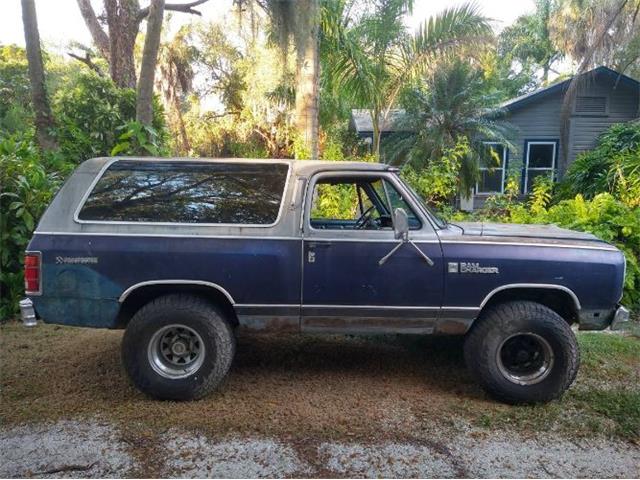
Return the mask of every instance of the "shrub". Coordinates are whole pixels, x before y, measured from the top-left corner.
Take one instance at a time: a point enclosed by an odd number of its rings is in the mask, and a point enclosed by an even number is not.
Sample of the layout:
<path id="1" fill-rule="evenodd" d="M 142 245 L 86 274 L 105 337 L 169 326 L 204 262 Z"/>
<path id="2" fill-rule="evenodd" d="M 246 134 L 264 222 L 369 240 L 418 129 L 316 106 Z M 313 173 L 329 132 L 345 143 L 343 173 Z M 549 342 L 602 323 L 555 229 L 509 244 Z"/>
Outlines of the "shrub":
<path id="1" fill-rule="evenodd" d="M 89 158 L 99 156 L 108 156 L 119 140 L 121 133 L 118 129 L 124 125 L 135 120 L 135 111 L 136 95 L 134 89 L 118 89 L 110 79 L 102 78 L 92 73 L 85 73 L 77 78 L 74 84 L 58 91 L 53 100 L 53 109 L 57 125 L 56 131 L 61 153 L 78 164 Z M 158 133 L 158 137 L 163 143 L 166 137 L 162 109 L 154 99 L 154 118 L 151 126 Z"/>
<path id="2" fill-rule="evenodd" d="M 23 255 L 36 224 L 61 182 L 63 175 L 71 169 L 59 156 L 51 154 L 41 157 L 29 134 L 6 137 L 0 141 L 0 184 L 3 188 L 0 192 L 0 320 L 4 320 L 16 314 L 19 299 L 24 292 L 23 269 Z"/>
<path id="3" fill-rule="evenodd" d="M 587 198 L 592 198 L 599 193 L 608 192 L 631 206 L 640 207 L 640 122 L 631 122 L 623 124 L 616 124 L 611 127 L 599 137 L 597 146 L 593 150 L 580 154 L 571 165 L 560 188 L 561 194 L 565 197 L 572 197 L 578 194 L 582 194 Z"/>

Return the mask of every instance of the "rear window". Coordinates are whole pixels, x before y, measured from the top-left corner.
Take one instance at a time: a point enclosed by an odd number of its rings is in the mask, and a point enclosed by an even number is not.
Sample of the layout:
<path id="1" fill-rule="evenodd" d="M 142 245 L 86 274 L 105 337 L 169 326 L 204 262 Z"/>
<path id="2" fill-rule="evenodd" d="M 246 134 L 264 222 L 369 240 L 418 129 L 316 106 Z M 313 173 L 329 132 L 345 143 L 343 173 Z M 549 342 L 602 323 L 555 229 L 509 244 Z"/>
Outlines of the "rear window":
<path id="1" fill-rule="evenodd" d="M 113 163 L 99 179 L 78 214 L 80 221 L 159 222 L 198 224 L 223 224 L 268 225 L 276 222 L 280 208 L 289 166 L 279 163 L 212 163 L 181 161 L 171 162 L 140 162 L 123 160 Z"/>

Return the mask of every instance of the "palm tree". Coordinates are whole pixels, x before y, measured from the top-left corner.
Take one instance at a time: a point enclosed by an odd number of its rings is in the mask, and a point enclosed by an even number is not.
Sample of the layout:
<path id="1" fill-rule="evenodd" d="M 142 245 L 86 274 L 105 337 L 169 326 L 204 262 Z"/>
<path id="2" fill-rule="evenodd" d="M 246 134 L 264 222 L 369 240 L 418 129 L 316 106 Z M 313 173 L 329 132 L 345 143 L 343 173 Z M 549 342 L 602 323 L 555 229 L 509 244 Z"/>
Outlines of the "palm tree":
<path id="1" fill-rule="evenodd" d="M 559 0 L 555 10 L 549 21 L 551 34 L 558 47 L 569 55 L 579 65 L 565 95 L 561 111 L 561 120 L 562 170 L 565 170 L 568 157 L 569 122 L 573 103 L 581 82 L 588 80 L 584 73 L 599 65 L 610 66 L 619 71 L 624 72 L 640 59 L 640 0 Z"/>
<path id="2" fill-rule="evenodd" d="M 373 127 L 373 150 L 376 155 L 380 155 L 380 125 L 385 123 L 403 88 L 430 70 L 442 55 L 456 51 L 471 44 L 477 47 L 487 43 L 491 35 L 491 29 L 487 19 L 481 15 L 475 6 L 468 4 L 446 10 L 424 22 L 413 35 L 407 34 L 402 19 L 411 7 L 413 2 L 406 0 L 386 0 L 378 4 L 375 11 L 362 17 L 358 23 L 335 33 L 337 59 L 329 68 L 336 87 L 344 90 L 358 107 L 370 109 Z M 339 25 L 335 18 L 332 25 Z"/>
<path id="3" fill-rule="evenodd" d="M 428 163 L 440 159 L 447 150 L 451 149 L 463 141 L 470 147 L 461 160 L 460 183 L 462 192 L 469 192 L 477 180 L 479 162 L 499 165 L 499 161 L 485 143 L 489 141 L 500 143 L 511 150 L 515 148 L 511 141 L 512 129 L 509 124 L 500 120 L 500 110 L 488 107 L 497 103 L 498 96 L 484 93 L 484 85 L 481 71 L 472 67 L 467 61 L 456 58 L 444 60 L 438 63 L 438 68 L 425 78 L 426 85 L 412 89 L 406 95 L 404 102 L 407 107 L 405 117 L 400 121 L 399 128 L 403 133 L 394 134 L 389 141 L 388 151 L 390 162 L 401 166 L 410 165 L 417 170 L 424 168 Z"/>

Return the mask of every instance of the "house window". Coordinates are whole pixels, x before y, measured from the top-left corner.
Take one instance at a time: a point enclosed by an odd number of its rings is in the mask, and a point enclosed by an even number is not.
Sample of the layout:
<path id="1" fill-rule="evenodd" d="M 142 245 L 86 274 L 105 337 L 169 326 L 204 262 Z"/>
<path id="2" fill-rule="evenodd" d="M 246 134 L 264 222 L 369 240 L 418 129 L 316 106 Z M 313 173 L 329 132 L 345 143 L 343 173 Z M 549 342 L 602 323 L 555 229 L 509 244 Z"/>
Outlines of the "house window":
<path id="1" fill-rule="evenodd" d="M 535 178 L 542 175 L 548 175 L 553 181 L 557 158 L 557 141 L 529 141 L 526 145 L 526 156 L 524 178 L 524 193 L 530 192 L 534 184 Z"/>
<path id="2" fill-rule="evenodd" d="M 479 170 L 479 179 L 476 185 L 476 193 L 481 194 L 489 194 L 502 193 L 504 189 L 505 171 L 507 150 L 503 144 L 492 142 L 485 142 L 492 154 L 484 156 L 480 159 Z M 500 160 L 497 163 L 496 159 Z"/>
<path id="3" fill-rule="evenodd" d="M 577 96 L 575 106 L 575 114 L 592 115 L 601 115 L 606 114 L 607 108 L 606 96 Z"/>

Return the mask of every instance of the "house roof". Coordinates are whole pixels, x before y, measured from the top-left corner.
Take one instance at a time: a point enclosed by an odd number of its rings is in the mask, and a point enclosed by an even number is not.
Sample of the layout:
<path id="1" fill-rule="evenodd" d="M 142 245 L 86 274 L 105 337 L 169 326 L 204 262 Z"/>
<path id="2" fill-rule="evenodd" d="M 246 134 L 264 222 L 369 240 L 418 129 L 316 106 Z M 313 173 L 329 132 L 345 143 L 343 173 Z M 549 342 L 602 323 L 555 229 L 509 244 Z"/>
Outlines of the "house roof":
<path id="1" fill-rule="evenodd" d="M 509 100 L 502 104 L 501 108 L 511 111 L 513 111 L 553 94 L 566 91 L 573 77 L 566 80 L 535 91 L 523 95 Z M 625 84 L 635 88 L 640 88 L 640 82 L 628 76 L 604 66 L 600 66 L 585 73 L 581 76 L 588 76 L 593 75 L 606 77 L 617 83 Z"/>
<path id="2" fill-rule="evenodd" d="M 369 109 L 352 109 L 351 114 L 350 125 L 356 132 L 360 134 L 373 132 L 373 123 Z M 405 109 L 393 109 L 389 111 L 386 121 L 380 123 L 380 133 L 393 132 L 397 132 L 401 130 L 398 125 L 405 115 Z"/>

